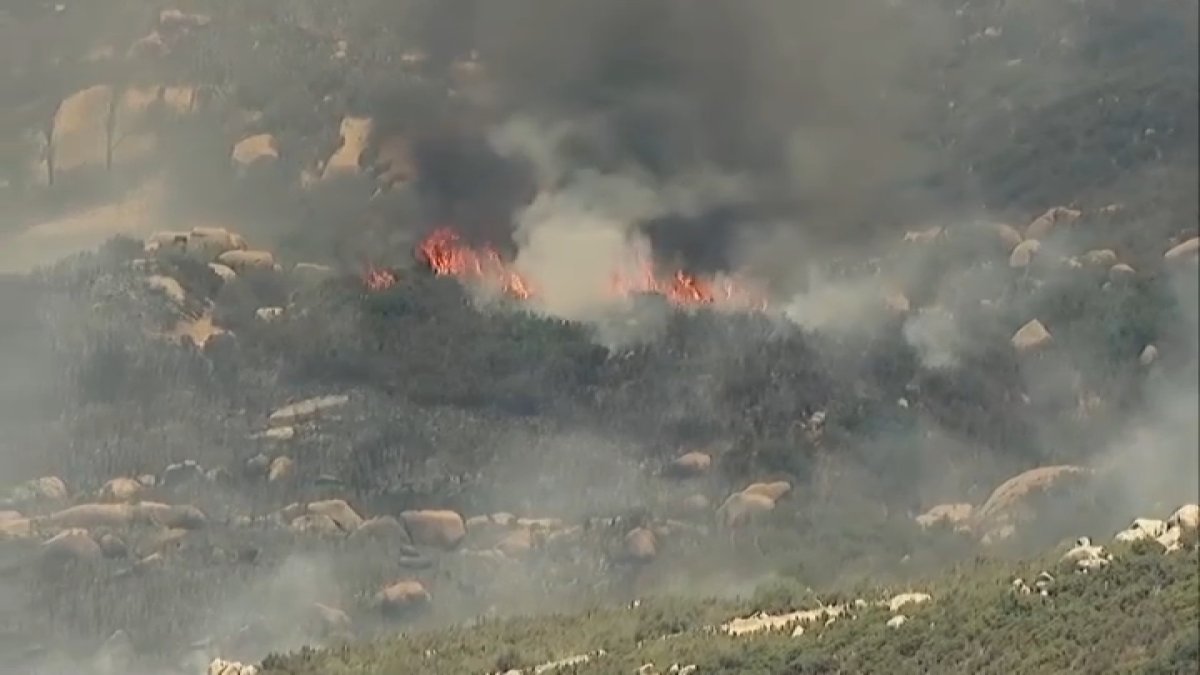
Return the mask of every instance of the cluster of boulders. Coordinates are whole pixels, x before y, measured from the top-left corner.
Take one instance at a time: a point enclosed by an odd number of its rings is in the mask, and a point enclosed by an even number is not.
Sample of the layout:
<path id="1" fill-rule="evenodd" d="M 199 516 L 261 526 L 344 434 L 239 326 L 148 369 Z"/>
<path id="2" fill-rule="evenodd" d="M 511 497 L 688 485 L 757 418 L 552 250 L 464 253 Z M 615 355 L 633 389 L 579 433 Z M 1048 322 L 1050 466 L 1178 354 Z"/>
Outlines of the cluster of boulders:
<path id="1" fill-rule="evenodd" d="M 213 660 L 208 667 L 206 675 L 258 675 L 259 671 L 257 667 L 253 665 L 249 665 L 234 661 L 227 661 L 219 658 Z"/>
<path id="2" fill-rule="evenodd" d="M 1032 499 L 1051 491 L 1062 490 L 1079 485 L 1095 474 L 1092 469 L 1073 465 L 1055 465 L 1030 469 L 1005 481 L 995 488 L 986 500 L 979 506 L 964 502 L 940 504 L 915 517 L 915 522 L 922 528 L 948 527 L 957 532 L 978 537 L 981 543 L 989 545 L 1011 538 L 1022 524 L 1034 520 L 1037 516 L 1031 504 Z"/>
<path id="3" fill-rule="evenodd" d="M 243 236 L 225 227 L 200 226 L 184 231 L 162 231 L 151 234 L 144 241 L 145 257 L 130 260 L 130 267 L 142 273 L 148 288 L 162 295 L 175 311 L 173 322 L 161 335 L 174 339 L 185 339 L 204 349 L 211 339 L 229 332 L 227 328 L 215 324 L 213 316 L 214 301 L 203 293 L 189 293 L 184 284 L 172 275 L 174 262 L 183 260 L 204 264 L 221 285 L 233 283 L 241 276 L 283 274 L 284 268 L 270 251 L 249 248 Z M 309 262 L 301 262 L 292 266 L 288 272 L 290 281 L 297 286 L 307 285 L 330 278 L 334 273 L 331 267 Z M 257 319 L 267 322 L 278 320 L 285 312 L 286 307 L 259 307 L 256 312 Z M 307 410 L 301 410 L 295 416 L 312 415 Z M 273 426 L 282 425 L 283 420 L 272 420 Z M 317 402 L 306 405 L 326 406 L 331 404 Z"/>
<path id="4" fill-rule="evenodd" d="M 719 631 L 732 636 L 740 636 L 763 632 L 790 629 L 791 636 L 796 637 L 804 635 L 807 627 L 821 620 L 826 627 L 841 618 L 856 618 L 855 612 L 873 606 L 886 608 L 892 615 L 886 623 L 889 628 L 898 628 L 908 621 L 907 617 L 902 611 L 905 607 L 922 605 L 933 600 L 929 593 L 909 591 L 898 594 L 888 599 L 870 603 L 860 598 L 850 603 L 831 605 L 822 605 L 814 609 L 793 611 L 774 615 L 764 612 L 759 612 L 747 617 L 735 618 L 720 626 Z"/>
<path id="5" fill-rule="evenodd" d="M 1027 276 L 1037 269 L 1059 268 L 1066 270 L 1102 270 L 1106 276 L 1103 288 L 1130 283 L 1137 275 L 1137 270 L 1127 261 L 1122 261 L 1115 250 L 1107 248 L 1090 249 L 1077 255 L 1048 259 L 1042 243 L 1054 233 L 1072 228 L 1086 218 L 1083 210 L 1057 205 L 1036 217 L 1023 228 L 1001 223 L 984 226 L 983 230 L 1008 254 L 1008 267 Z M 1053 335 L 1042 321 L 1033 316 L 1010 337 L 1012 348 L 1021 353 L 1034 353 L 1053 343 Z M 1173 266 L 1189 264 L 1194 267 L 1200 259 L 1200 237 L 1193 236 L 1187 239 L 1170 242 L 1163 252 L 1164 263 Z M 905 244 L 933 246 L 948 238 L 949 230 L 941 226 L 906 233 L 903 238 Z M 890 286 L 884 292 L 885 305 L 896 313 L 907 313 L 912 307 L 902 291 Z M 1143 365 L 1149 365 L 1157 356 L 1157 347 L 1150 344 L 1144 346 L 1140 358 Z M 1094 216 L 1105 216 L 1120 210 L 1120 205 L 1109 205 L 1098 210 Z"/>
<path id="6" fill-rule="evenodd" d="M 1200 504 L 1186 504 L 1177 509 L 1165 520 L 1145 518 L 1136 518 L 1128 528 L 1117 533 L 1114 538 L 1114 543 L 1131 543 L 1141 541 L 1153 541 L 1162 546 L 1167 553 L 1175 552 L 1186 546 L 1195 546 L 1197 542 L 1197 535 L 1200 530 Z"/>

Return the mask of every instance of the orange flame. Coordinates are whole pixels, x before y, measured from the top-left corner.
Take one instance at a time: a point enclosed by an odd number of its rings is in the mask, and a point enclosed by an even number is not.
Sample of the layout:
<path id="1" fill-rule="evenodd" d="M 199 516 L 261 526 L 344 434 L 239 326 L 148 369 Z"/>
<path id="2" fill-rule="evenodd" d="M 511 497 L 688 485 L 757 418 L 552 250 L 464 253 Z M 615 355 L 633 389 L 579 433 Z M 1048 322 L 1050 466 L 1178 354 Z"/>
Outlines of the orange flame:
<path id="1" fill-rule="evenodd" d="M 491 247 L 473 248 L 465 244 L 451 227 L 437 228 L 421 242 L 417 250 L 419 256 L 437 276 L 451 276 L 463 281 L 488 285 L 513 298 L 527 300 L 536 295 L 530 282 L 507 262 Z M 670 275 L 660 276 L 652 263 L 639 256 L 638 273 L 631 275 L 616 273 L 612 275 L 611 291 L 620 298 L 639 293 L 654 293 L 662 296 L 676 306 L 722 305 L 765 310 L 767 306 L 764 294 L 752 290 L 742 281 L 727 277 L 707 280 L 679 269 Z M 387 270 L 369 266 L 363 278 L 365 285 L 372 291 L 386 290 L 397 282 L 395 275 Z"/>
<path id="2" fill-rule="evenodd" d="M 716 280 L 705 279 L 680 270 L 664 278 L 657 274 L 652 263 L 642 260 L 639 265 L 641 273 L 631 278 L 620 274 L 613 274 L 612 287 L 615 293 L 622 296 L 638 293 L 652 293 L 661 295 L 673 304 L 682 306 L 715 304 L 740 306 L 762 310 L 766 309 L 766 302 L 762 294 L 753 291 L 744 283 L 731 278 L 723 278 Z"/>
<path id="3" fill-rule="evenodd" d="M 460 279 L 482 282 L 498 288 L 505 294 L 518 299 L 529 299 L 533 294 L 532 286 L 527 280 L 502 259 L 499 253 L 491 247 L 475 250 L 462 243 L 459 235 L 450 228 L 442 227 L 433 231 L 419 246 L 420 255 L 437 276 L 453 276 Z"/>

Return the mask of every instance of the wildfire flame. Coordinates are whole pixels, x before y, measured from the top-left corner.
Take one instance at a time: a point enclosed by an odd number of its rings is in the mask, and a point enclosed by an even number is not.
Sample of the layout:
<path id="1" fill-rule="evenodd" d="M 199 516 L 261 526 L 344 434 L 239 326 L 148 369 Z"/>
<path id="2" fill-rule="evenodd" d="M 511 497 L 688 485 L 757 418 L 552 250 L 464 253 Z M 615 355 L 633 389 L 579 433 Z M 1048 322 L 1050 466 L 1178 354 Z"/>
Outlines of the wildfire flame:
<path id="1" fill-rule="evenodd" d="M 613 274 L 612 289 L 618 296 L 625 296 L 636 293 L 653 293 L 661 295 L 673 304 L 682 306 L 715 304 L 740 306 L 766 310 L 766 300 L 759 294 L 750 290 L 745 284 L 731 278 L 707 279 L 679 270 L 664 277 L 659 275 L 650 261 L 639 260 L 640 273 L 632 276 Z"/>
<path id="2" fill-rule="evenodd" d="M 527 300 L 535 296 L 534 286 L 492 247 L 473 248 L 464 243 L 458 233 L 448 227 L 437 228 L 421 242 L 417 249 L 418 255 L 437 276 L 451 276 L 463 281 L 490 286 L 513 298 Z M 751 290 L 747 284 L 729 277 L 706 279 L 680 270 L 668 275 L 659 275 L 651 262 L 639 256 L 636 274 L 614 273 L 609 291 L 620 298 L 639 293 L 657 293 L 676 306 L 723 305 L 766 310 L 764 295 Z M 397 279 L 390 271 L 369 266 L 363 278 L 365 285 L 372 291 L 384 290 L 395 284 Z"/>
<path id="3" fill-rule="evenodd" d="M 452 276 L 461 279 L 484 283 L 498 288 L 505 294 L 518 299 L 528 299 L 533 296 L 532 285 L 506 262 L 495 249 L 488 247 L 476 250 L 462 243 L 459 235 L 450 228 L 443 227 L 435 230 L 420 244 L 418 251 L 423 259 L 437 276 Z"/>

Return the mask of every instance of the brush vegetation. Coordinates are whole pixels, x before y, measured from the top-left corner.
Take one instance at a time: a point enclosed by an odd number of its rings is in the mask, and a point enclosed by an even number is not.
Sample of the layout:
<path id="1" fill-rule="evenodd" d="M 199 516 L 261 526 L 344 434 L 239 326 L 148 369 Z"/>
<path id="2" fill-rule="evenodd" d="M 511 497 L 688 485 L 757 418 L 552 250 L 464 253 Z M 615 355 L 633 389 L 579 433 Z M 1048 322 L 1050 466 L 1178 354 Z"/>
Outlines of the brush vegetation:
<path id="1" fill-rule="evenodd" d="M 554 672 L 627 674 L 650 662 L 663 673 L 673 664 L 698 666 L 698 673 L 735 675 L 949 672 L 996 673 L 1189 673 L 1200 664 L 1200 564 L 1195 551 L 1164 556 L 1155 544 L 1123 552 L 1110 568 L 1092 575 L 1061 573 L 1047 596 L 1014 594 L 1011 583 L 1016 576 L 1031 581 L 1041 570 L 1057 568 L 1050 557 L 1019 564 L 976 559 L 914 587 L 931 593 L 933 601 L 901 610 L 909 620 L 896 629 L 885 625 L 892 614 L 885 607 L 868 607 L 826 626 L 820 621 L 795 638 L 790 631 L 735 637 L 708 630 L 732 618 L 760 611 L 775 613 L 835 604 L 859 597 L 872 603 L 898 591 L 864 585 L 818 596 L 798 584 L 768 584 L 744 600 L 648 599 L 635 608 L 604 608 L 573 614 L 507 619 L 353 645 L 266 658 L 263 675 L 400 675 L 406 673 L 483 673 L 525 668 L 580 654 L 606 652 L 589 663 Z"/>

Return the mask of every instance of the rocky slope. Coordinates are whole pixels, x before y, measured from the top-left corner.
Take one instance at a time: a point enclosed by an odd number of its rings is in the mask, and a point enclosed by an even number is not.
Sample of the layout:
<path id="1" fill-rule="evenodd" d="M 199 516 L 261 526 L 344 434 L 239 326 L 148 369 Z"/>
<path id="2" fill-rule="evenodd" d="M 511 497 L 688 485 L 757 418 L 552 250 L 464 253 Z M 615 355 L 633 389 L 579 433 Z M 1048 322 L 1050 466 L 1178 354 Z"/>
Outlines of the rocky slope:
<path id="1" fill-rule="evenodd" d="M 180 8 L 119 1 L 39 4 L 0 13 L 1 90 L 23 93 L 0 100 L 0 269 L 23 270 L 0 278 L 0 655 L 17 672 L 201 672 L 216 656 L 255 663 L 269 652 L 493 618 L 607 606 L 567 621 L 578 634 L 498 653 L 487 631 L 550 632 L 553 620 L 528 619 L 472 630 L 462 661 L 431 661 L 446 672 L 522 667 L 605 649 L 594 667 L 680 669 L 876 668 L 867 653 L 942 659 L 873 606 L 829 627 L 848 647 L 809 664 L 782 635 L 764 653 L 700 630 L 751 610 L 812 611 L 795 597 L 768 607 L 693 598 L 745 594 L 767 578 L 824 590 L 870 580 L 900 592 L 973 555 L 1026 558 L 1083 534 L 1172 548 L 1167 519 L 1180 504 L 1196 502 L 1197 248 L 1194 3 L 1090 2 L 1046 9 L 1007 3 L 951 3 L 930 15 L 861 6 L 860 38 L 845 40 L 842 4 L 810 16 L 720 14 L 719 2 L 675 22 L 654 3 L 562 4 L 540 35 L 513 33 L 527 5 L 472 13 L 456 3 L 371 8 L 354 4 L 196 2 Z M 1186 626 L 1189 551 L 1109 559 L 1085 544 L 1077 554 L 1095 574 L 1053 576 L 1081 594 L 1062 610 L 1093 617 L 1111 605 L 1084 592 L 1100 574 L 1138 594 L 1158 576 L 1174 591 L 1138 605 Z M 297 673 L 350 654 L 375 669 L 429 650 L 445 655 L 463 634 L 450 629 L 396 645 L 267 662 Z M 996 621 L 1023 630 L 1037 623 L 1037 571 L 1021 569 L 1028 597 L 997 576 L 975 578 Z M 1131 640 L 1109 642 L 1119 663 L 1190 663 L 1187 650 L 1138 654 Z M 1071 648 L 1034 641 L 1017 666 L 1060 668 Z M 696 650 L 637 654 L 630 644 L 678 631 Z M 746 45 L 773 17 L 808 33 Z M 687 46 L 727 19 L 729 40 L 699 54 Z M 967 645 L 1002 643 L 987 632 L 956 643 L 955 666 L 974 667 Z M 596 226 L 585 238 L 560 237 L 562 222 Z M 682 593 L 683 618 L 653 609 Z M 612 220 L 640 247 L 612 246 Z M 65 243 L 88 248 L 92 251 L 57 260 Z M 1087 630 L 1134 631 L 1092 620 Z M 612 630 L 613 642 L 575 639 Z"/>

